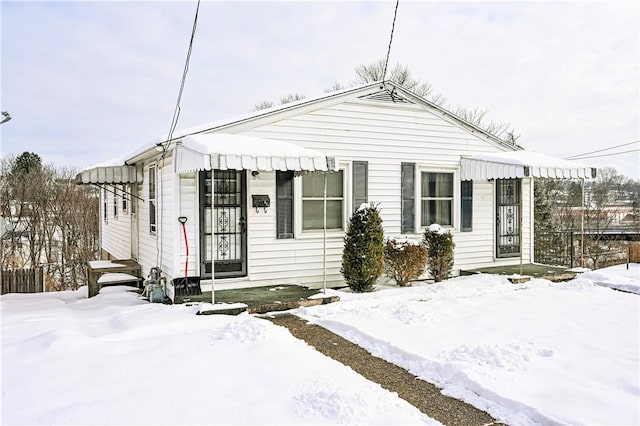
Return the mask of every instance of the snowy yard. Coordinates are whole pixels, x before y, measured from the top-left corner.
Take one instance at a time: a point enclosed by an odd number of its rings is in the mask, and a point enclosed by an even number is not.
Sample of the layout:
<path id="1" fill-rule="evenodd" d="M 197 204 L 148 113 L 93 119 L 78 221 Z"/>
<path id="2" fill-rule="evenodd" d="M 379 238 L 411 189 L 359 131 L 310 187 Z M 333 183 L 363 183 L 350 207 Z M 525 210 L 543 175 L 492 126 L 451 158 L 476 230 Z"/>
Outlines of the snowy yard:
<path id="1" fill-rule="evenodd" d="M 285 329 L 246 314 L 238 316 L 195 316 L 196 307 L 149 304 L 115 286 L 88 300 L 85 291 L 2 296 L 2 424 L 386 424 L 436 423 L 404 401 L 292 337 Z M 298 309 L 294 313 L 330 329 L 443 388 L 446 394 L 459 397 L 511 424 L 640 424 L 640 297 L 600 286 L 622 286 L 626 289 L 640 288 L 640 267 L 633 265 L 629 272 L 622 266 L 589 273 L 565 284 L 554 284 L 540 279 L 514 286 L 503 277 L 485 275 L 453 279 L 442 283 L 405 288 L 385 288 L 362 296 L 339 291 L 341 303 Z"/>

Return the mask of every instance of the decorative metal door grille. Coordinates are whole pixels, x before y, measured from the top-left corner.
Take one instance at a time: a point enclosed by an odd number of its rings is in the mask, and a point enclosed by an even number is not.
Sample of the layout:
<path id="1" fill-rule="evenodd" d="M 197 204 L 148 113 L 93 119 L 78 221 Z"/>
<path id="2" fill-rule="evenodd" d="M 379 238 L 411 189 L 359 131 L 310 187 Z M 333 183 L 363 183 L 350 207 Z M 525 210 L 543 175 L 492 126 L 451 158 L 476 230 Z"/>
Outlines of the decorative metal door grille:
<path id="1" fill-rule="evenodd" d="M 200 217 L 202 265 L 201 270 L 201 277 L 211 277 L 212 242 L 213 237 L 214 249 L 213 258 L 215 262 L 215 278 L 246 276 L 246 176 L 244 171 L 226 170 L 214 170 L 214 223 L 212 228 L 211 201 L 212 171 L 200 172 Z"/>
<path id="2" fill-rule="evenodd" d="M 520 255 L 520 240 L 521 236 L 520 223 L 521 179 L 498 179 L 496 183 L 496 237 L 497 257 L 511 257 Z"/>

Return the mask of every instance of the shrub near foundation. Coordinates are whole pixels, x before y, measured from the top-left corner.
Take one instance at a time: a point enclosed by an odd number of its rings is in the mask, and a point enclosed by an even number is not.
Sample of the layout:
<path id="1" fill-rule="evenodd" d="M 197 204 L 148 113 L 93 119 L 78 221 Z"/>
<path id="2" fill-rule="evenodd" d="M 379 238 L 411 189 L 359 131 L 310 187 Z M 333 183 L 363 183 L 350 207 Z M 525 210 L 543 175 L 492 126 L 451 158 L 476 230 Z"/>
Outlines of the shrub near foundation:
<path id="1" fill-rule="evenodd" d="M 453 258 L 455 245 L 453 241 L 453 236 L 448 229 L 443 228 L 438 224 L 433 224 L 424 230 L 424 242 L 428 252 L 428 270 L 436 283 L 437 282 L 447 279 L 453 267 Z"/>
<path id="2" fill-rule="evenodd" d="M 419 278 L 424 273 L 427 256 L 427 250 L 425 245 L 420 241 L 404 238 L 392 238 L 387 240 L 385 247 L 385 261 L 386 275 L 394 280 L 398 286 L 406 286 L 411 285 L 410 282 Z"/>
<path id="3" fill-rule="evenodd" d="M 344 242 L 344 246 L 341 271 L 348 286 L 355 292 L 365 292 L 372 291 L 375 283 L 384 270 L 384 238 L 382 226 L 382 220 L 376 205 L 362 204 L 359 209 L 354 212 L 350 219 Z"/>

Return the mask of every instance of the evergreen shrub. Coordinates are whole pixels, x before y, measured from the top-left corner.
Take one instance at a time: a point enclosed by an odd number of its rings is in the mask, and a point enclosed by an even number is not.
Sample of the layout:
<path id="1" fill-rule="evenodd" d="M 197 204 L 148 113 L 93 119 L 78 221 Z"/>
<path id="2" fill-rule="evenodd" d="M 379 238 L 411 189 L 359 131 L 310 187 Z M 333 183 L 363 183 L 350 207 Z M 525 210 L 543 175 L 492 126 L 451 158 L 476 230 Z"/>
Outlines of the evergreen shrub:
<path id="1" fill-rule="evenodd" d="M 365 292 L 372 291 L 376 281 L 384 271 L 384 238 L 381 218 L 377 206 L 364 203 L 351 216 L 344 241 L 344 246 L 341 271 L 348 286 L 355 292 Z"/>
<path id="2" fill-rule="evenodd" d="M 437 282 L 447 279 L 453 267 L 453 258 L 455 245 L 453 241 L 453 235 L 446 229 L 437 224 L 433 224 L 424 230 L 424 243 L 428 252 L 428 270 L 436 283 Z"/>
<path id="3" fill-rule="evenodd" d="M 395 280 L 397 286 L 405 286 L 410 285 L 410 281 L 416 280 L 424 273 L 427 256 L 427 250 L 425 245 L 420 241 L 404 238 L 392 238 L 387 240 L 385 247 L 385 264 L 387 276 Z"/>

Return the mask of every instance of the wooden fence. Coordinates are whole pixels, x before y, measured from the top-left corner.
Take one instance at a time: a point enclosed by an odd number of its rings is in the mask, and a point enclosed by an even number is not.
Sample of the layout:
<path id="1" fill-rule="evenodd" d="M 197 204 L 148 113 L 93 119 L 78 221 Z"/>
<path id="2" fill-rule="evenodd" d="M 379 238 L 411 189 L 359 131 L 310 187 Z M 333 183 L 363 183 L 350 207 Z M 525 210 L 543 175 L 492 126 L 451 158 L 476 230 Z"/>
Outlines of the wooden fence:
<path id="1" fill-rule="evenodd" d="M 12 293 L 32 293 L 43 292 L 43 270 L 42 266 L 37 268 L 12 270 L 3 270 L 0 272 L 1 294 Z"/>
<path id="2" fill-rule="evenodd" d="M 629 262 L 636 263 L 640 263 L 640 242 L 630 242 L 628 248 L 628 250 Z"/>

